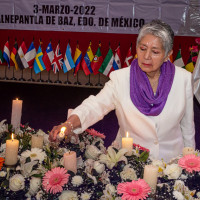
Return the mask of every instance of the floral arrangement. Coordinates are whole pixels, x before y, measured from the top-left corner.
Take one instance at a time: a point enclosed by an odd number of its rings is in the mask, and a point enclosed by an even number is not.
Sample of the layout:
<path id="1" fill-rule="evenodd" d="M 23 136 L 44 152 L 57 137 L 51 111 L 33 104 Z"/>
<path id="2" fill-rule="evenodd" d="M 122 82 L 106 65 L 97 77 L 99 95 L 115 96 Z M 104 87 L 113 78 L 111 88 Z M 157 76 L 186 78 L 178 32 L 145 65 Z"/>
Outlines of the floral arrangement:
<path id="1" fill-rule="evenodd" d="M 5 153 L 5 141 L 10 137 L 12 130 L 12 126 L 5 123 L 5 120 L 0 123 L 0 199 L 21 199 L 38 200 L 42 199 L 77 200 L 138 200 L 147 199 L 150 195 L 151 190 L 148 184 L 144 181 L 143 176 L 144 166 L 150 164 L 158 166 L 159 177 L 156 192 L 153 199 L 184 200 L 184 199 L 193 200 L 200 199 L 200 152 L 196 150 L 194 155 L 179 156 L 167 163 L 161 160 L 154 160 L 149 157 L 149 150 L 135 144 L 132 152 L 128 152 L 124 149 L 120 149 L 118 144 L 115 142 L 107 148 L 104 145 L 104 135 L 92 129 L 88 129 L 81 135 L 73 135 L 65 140 L 58 143 L 50 143 L 48 139 L 48 135 L 41 130 L 36 131 L 27 125 L 21 126 L 15 133 L 16 137 L 19 141 L 18 161 L 15 168 L 7 168 L 4 163 Z M 77 173 L 64 169 L 63 156 L 66 151 L 75 151 L 77 154 Z M 31 148 L 31 136 L 35 134 L 44 136 L 44 144 L 43 149 Z"/>

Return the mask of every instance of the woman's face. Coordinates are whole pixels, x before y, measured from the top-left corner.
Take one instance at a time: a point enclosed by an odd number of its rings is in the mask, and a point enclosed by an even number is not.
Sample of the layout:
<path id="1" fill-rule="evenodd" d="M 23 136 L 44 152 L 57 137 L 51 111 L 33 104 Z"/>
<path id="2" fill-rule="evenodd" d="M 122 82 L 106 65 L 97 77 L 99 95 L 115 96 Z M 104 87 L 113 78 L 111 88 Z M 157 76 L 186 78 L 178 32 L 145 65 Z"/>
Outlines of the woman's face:
<path id="1" fill-rule="evenodd" d="M 153 35 L 149 34 L 148 34 L 144 36 L 138 44 L 136 48 L 137 55 L 138 59 L 138 62 L 139 66 L 142 70 L 143 71 L 147 73 L 155 73 L 159 71 L 161 66 L 164 61 L 167 61 L 168 57 L 169 56 L 165 57 L 165 51 L 162 44 L 161 39 Z"/>

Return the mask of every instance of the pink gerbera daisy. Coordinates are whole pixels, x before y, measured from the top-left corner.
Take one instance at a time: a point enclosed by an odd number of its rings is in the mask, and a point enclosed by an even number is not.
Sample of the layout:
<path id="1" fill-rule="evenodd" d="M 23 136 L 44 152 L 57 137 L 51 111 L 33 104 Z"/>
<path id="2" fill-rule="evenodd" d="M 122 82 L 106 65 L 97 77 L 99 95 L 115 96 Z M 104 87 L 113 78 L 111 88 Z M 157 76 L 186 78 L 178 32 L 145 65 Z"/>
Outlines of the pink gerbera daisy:
<path id="1" fill-rule="evenodd" d="M 48 192 L 55 194 L 59 192 L 62 192 L 63 188 L 61 187 L 68 183 L 68 180 L 70 175 L 68 173 L 67 175 L 67 170 L 64 168 L 57 167 L 55 168 L 54 168 L 50 171 L 47 172 L 43 178 L 43 183 L 42 183 L 45 190 Z"/>
<path id="2" fill-rule="evenodd" d="M 192 155 L 192 154 L 190 155 L 185 155 L 184 157 L 180 158 L 178 162 L 179 166 L 186 170 L 187 171 L 192 173 L 194 171 L 200 171 L 200 157 L 195 156 L 197 155 Z"/>
<path id="3" fill-rule="evenodd" d="M 103 139 L 105 139 L 105 135 L 101 133 L 100 133 L 97 131 L 93 129 L 86 129 L 86 132 L 90 135 L 99 137 Z"/>
<path id="4" fill-rule="evenodd" d="M 138 179 L 138 181 L 133 180 L 132 182 L 128 182 L 120 183 L 117 187 L 118 194 L 123 194 L 122 199 L 123 200 L 141 200 L 146 199 L 146 198 L 151 190 L 151 189 L 147 183 L 142 179 Z"/>

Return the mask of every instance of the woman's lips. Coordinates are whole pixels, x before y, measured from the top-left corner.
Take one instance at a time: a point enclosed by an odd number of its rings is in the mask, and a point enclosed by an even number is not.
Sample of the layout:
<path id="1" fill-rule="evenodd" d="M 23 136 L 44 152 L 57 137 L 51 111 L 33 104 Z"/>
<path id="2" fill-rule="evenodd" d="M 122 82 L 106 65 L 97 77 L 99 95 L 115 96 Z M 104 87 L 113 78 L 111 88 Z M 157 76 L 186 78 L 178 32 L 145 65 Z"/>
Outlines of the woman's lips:
<path id="1" fill-rule="evenodd" d="M 145 66 L 151 66 L 151 64 L 141 63 Z"/>

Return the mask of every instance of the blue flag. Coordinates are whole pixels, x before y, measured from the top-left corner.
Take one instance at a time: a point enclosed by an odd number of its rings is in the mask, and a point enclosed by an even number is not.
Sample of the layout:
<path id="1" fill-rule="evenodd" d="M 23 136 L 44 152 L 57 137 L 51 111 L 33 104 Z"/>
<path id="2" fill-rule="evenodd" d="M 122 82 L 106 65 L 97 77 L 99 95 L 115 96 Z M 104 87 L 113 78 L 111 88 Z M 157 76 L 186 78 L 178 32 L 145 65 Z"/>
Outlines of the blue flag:
<path id="1" fill-rule="evenodd" d="M 65 55 L 63 69 L 64 73 L 65 73 L 74 68 L 75 68 L 75 65 L 71 55 L 71 49 L 69 44 L 68 43 Z"/>
<path id="2" fill-rule="evenodd" d="M 34 64 L 34 70 L 36 74 L 46 69 L 42 59 L 43 55 L 41 48 L 41 46 L 39 46 L 35 59 Z"/>

